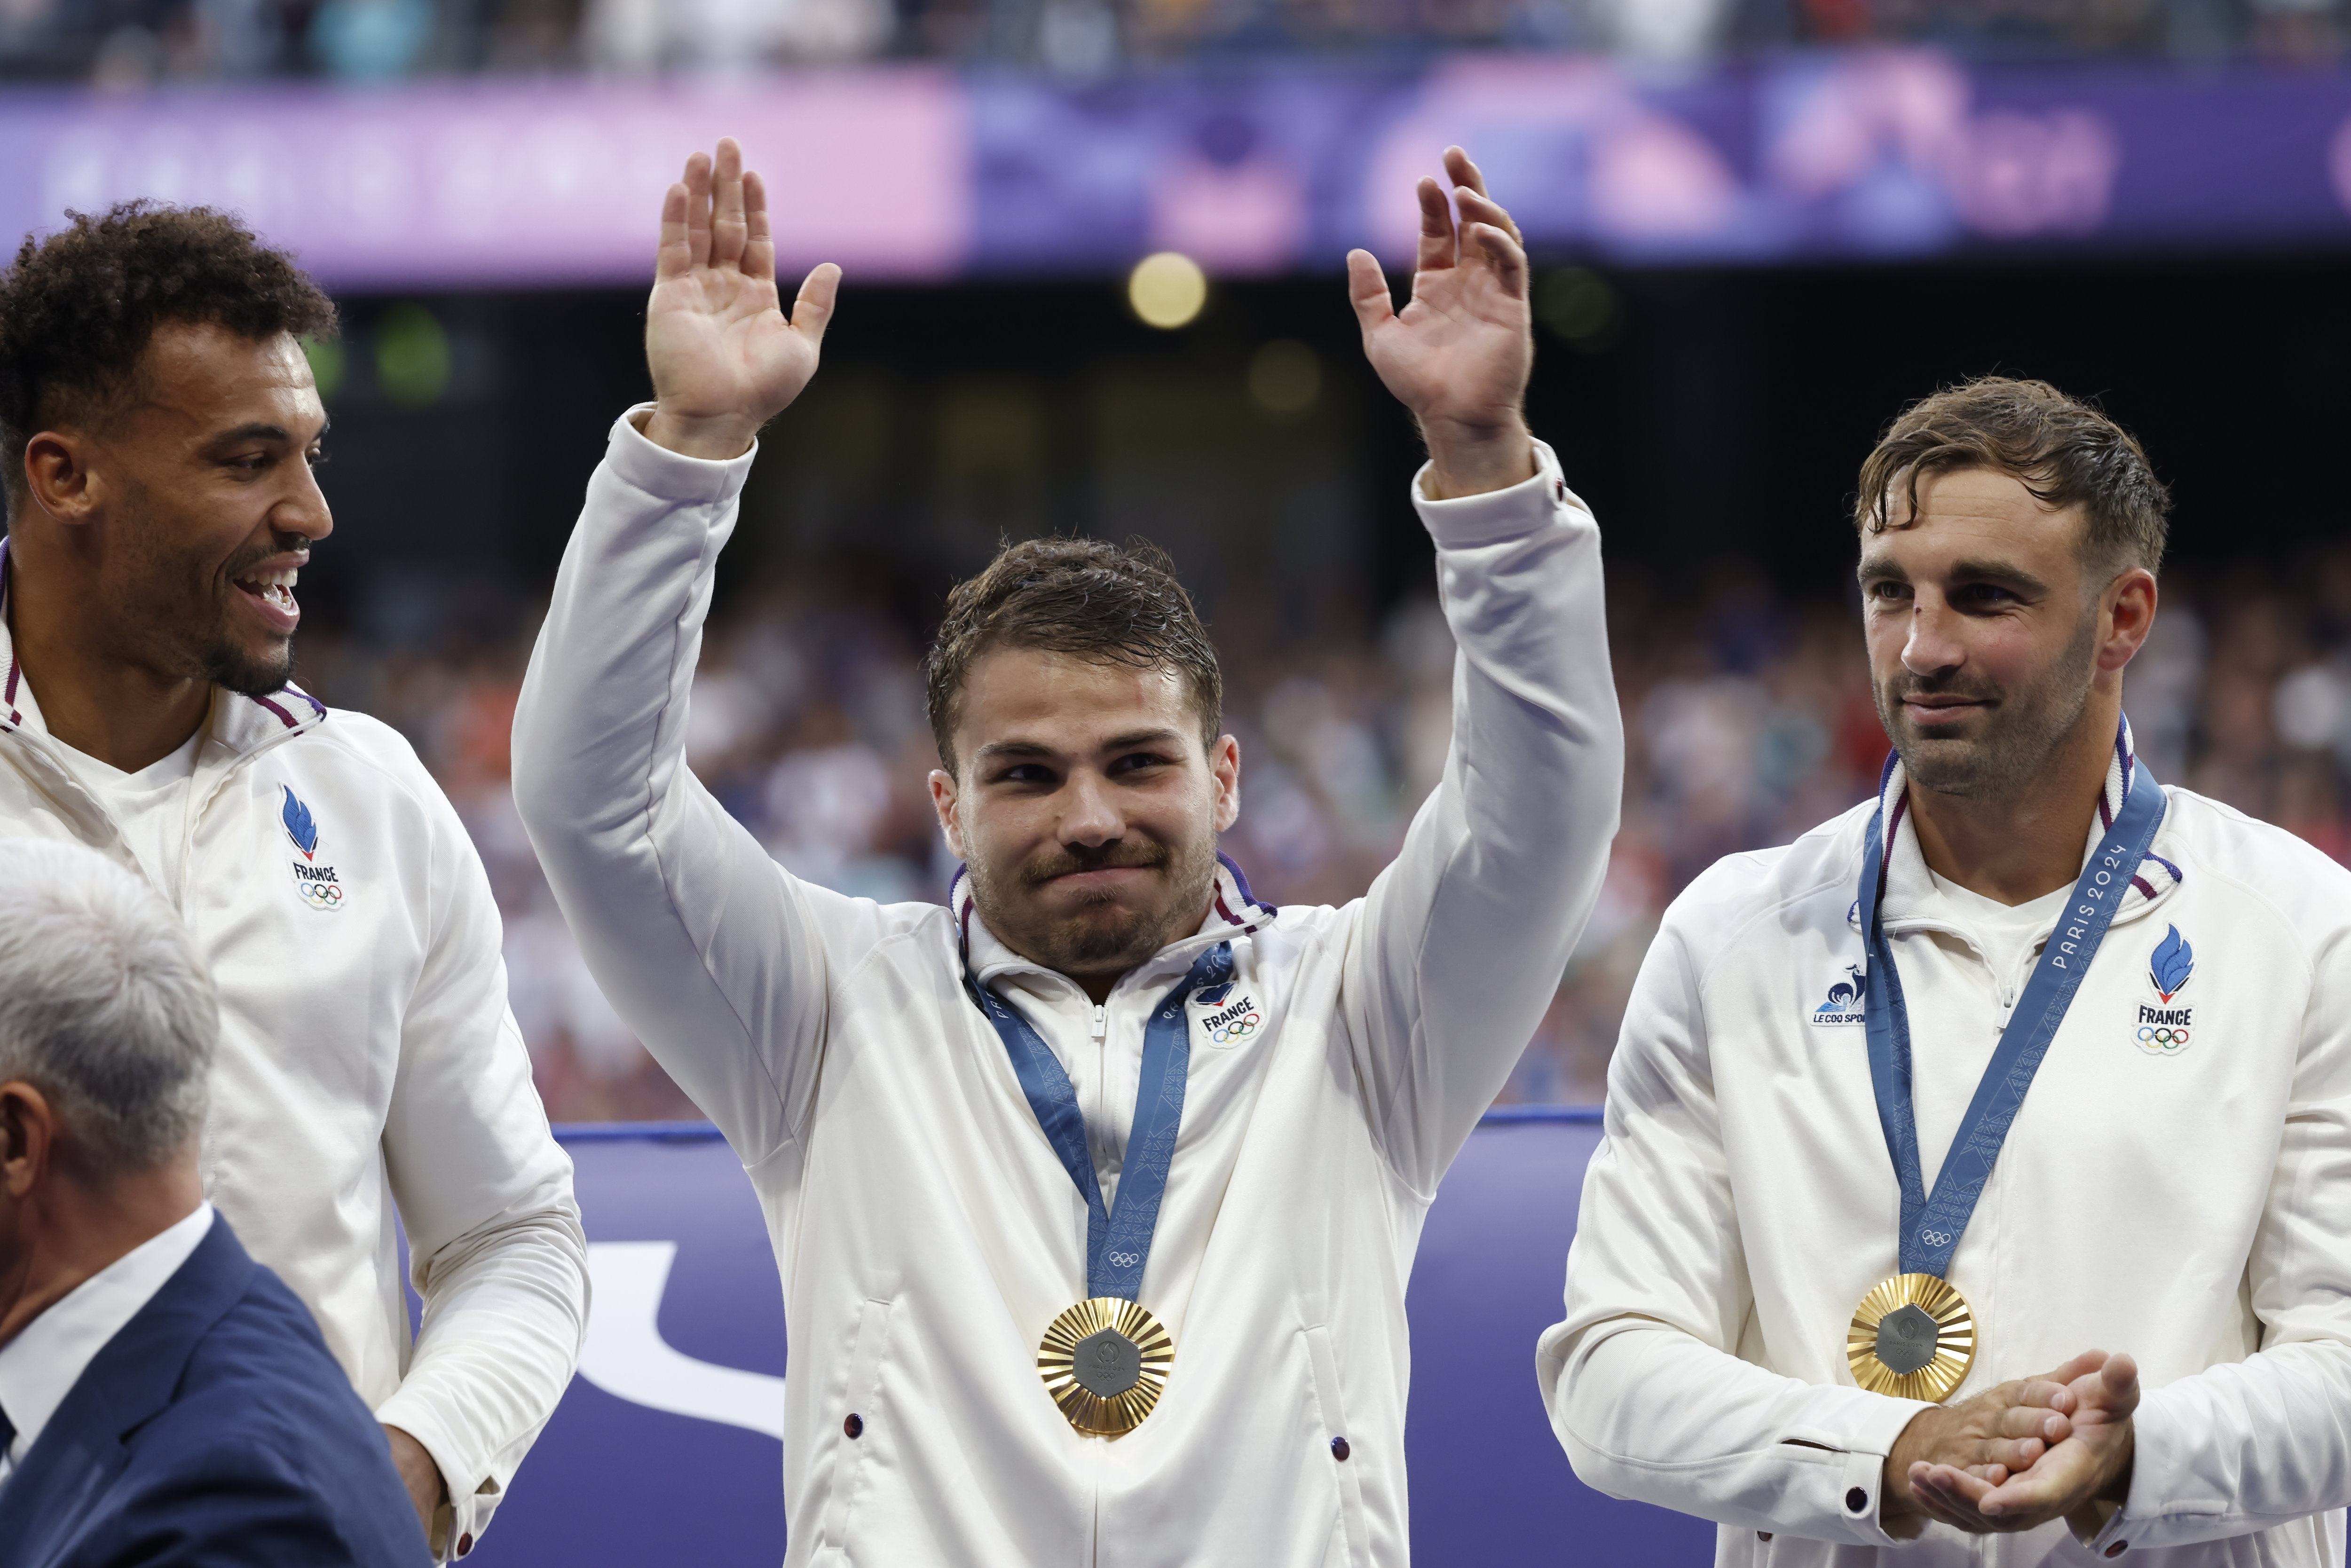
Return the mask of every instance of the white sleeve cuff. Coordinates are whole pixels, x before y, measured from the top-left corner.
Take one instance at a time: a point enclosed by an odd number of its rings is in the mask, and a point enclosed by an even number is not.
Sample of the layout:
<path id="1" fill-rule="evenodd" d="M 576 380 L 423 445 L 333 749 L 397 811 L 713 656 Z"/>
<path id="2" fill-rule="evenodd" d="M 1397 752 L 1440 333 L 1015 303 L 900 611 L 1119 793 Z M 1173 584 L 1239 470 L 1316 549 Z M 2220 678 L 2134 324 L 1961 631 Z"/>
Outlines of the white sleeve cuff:
<path id="1" fill-rule="evenodd" d="M 2194 1435 L 2182 1430 L 2176 1405 L 2159 1389 L 2147 1391 L 2133 1417 L 2132 1481 L 2123 1506 L 2110 1513 L 2095 1534 L 2083 1542 L 2095 1557 L 2119 1559 L 2141 1550 L 2208 1541 L 2226 1532 L 2222 1522 L 2237 1510 L 2233 1499 L 2208 1494 L 2215 1490 L 2191 1463 L 2199 1448 Z"/>
<path id="2" fill-rule="evenodd" d="M 1856 1389 L 1838 1391 L 1855 1396 L 1848 1408 L 1853 1425 L 1834 1435 L 1792 1432 L 1790 1436 L 1831 1444 L 1842 1450 L 1843 1466 L 1834 1478 L 1836 1494 L 1826 1504 L 1845 1522 L 1851 1541 L 1888 1549 L 1905 1544 L 1886 1532 L 1882 1521 L 1885 1462 L 1903 1431 L 1920 1411 L 1928 1407 L 1924 1402 L 1891 1397 Z"/>
<path id="3" fill-rule="evenodd" d="M 660 499 L 682 503 L 706 504 L 727 501 L 739 493 L 758 452 L 757 442 L 740 456 L 724 461 L 692 457 L 668 449 L 650 440 L 642 430 L 656 405 L 648 402 L 632 407 L 615 422 L 609 441 L 606 464 L 615 475 L 634 488 Z"/>
<path id="4" fill-rule="evenodd" d="M 467 1554 L 479 1539 L 504 1492 L 496 1475 L 460 1455 L 458 1447 L 425 1401 L 397 1389 L 375 1412 L 379 1424 L 405 1431 L 426 1450 L 441 1471 L 445 1497 L 428 1531 L 428 1543 L 436 1562 L 447 1563 Z"/>
<path id="5" fill-rule="evenodd" d="M 1412 498 L 1420 517 L 1440 549 L 1468 549 L 1529 536 L 1554 520 L 1591 521 L 1588 509 L 1565 484 L 1555 455 L 1546 443 L 1533 441 L 1536 473 L 1531 478 L 1503 489 L 1465 497 L 1431 500 L 1425 490 L 1434 465 L 1424 463 L 1412 482 Z"/>

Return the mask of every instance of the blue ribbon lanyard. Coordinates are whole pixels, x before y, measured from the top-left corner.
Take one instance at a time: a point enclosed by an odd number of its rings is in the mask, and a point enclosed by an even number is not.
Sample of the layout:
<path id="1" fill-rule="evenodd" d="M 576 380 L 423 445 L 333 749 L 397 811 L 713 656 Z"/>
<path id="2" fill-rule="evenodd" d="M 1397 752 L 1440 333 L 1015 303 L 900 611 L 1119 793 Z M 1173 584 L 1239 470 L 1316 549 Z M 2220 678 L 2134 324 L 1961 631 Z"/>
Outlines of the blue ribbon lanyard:
<path id="1" fill-rule="evenodd" d="M 2167 799 L 2143 764 L 2136 764 L 2125 804 L 2093 853 L 2014 1009 L 1940 1168 L 1931 1197 L 1924 1189 L 1913 1099 L 1909 1029 L 1900 983 L 1879 914 L 1884 866 L 1890 855 L 1884 841 L 1884 803 L 1873 818 L 1860 889 L 1868 964 L 1865 1010 L 1869 1061 L 1880 1122 L 1899 1182 L 1901 1197 L 1900 1271 L 1944 1276 L 2022 1101 L 2165 814 Z"/>
<path id="2" fill-rule="evenodd" d="M 1028 1021 L 995 994 L 972 983 L 973 994 L 1005 1044 L 1019 1084 L 1050 1144 L 1088 1204 L 1088 1296 L 1137 1300 L 1178 1135 L 1187 1080 L 1190 1037 L 1184 1004 L 1196 990 L 1226 983 L 1233 972 L 1231 945 L 1225 941 L 1202 953 L 1184 979 L 1155 1005 L 1146 1025 L 1136 1102 L 1114 1212 L 1105 1205 L 1073 1087 L 1059 1061 Z"/>

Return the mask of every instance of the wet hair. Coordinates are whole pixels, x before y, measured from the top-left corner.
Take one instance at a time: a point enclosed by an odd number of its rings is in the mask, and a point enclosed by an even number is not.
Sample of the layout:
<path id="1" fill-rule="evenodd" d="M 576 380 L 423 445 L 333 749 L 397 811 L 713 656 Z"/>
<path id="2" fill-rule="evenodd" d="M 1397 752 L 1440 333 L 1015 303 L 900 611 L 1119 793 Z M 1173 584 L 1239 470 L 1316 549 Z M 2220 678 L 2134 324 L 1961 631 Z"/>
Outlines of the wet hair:
<path id="1" fill-rule="evenodd" d="M 0 279 L 0 457 L 5 457 L 5 492 L 21 493 L 26 449 L 32 434 L 54 424 L 101 421 L 120 407 L 156 329 L 166 324 L 217 324 L 246 339 L 332 337 L 339 327 L 334 305 L 284 252 L 266 246 L 232 214 L 137 201 L 118 204 L 100 215 L 68 212 L 67 226 L 45 239 L 27 236 Z"/>
<path id="2" fill-rule="evenodd" d="M 968 671 L 980 655 L 999 648 L 1032 649 L 1141 669 L 1170 668 L 1182 677 L 1201 726 L 1204 750 L 1214 747 L 1222 723 L 1223 686 L 1219 663 L 1192 601 L 1176 577 L 1171 559 L 1159 548 L 1137 538 L 1123 546 L 1089 538 L 1047 538 L 1005 546 L 982 571 L 950 591 L 945 617 L 925 662 L 926 704 L 939 758 L 951 773 L 956 768 L 953 739 Z"/>
<path id="3" fill-rule="evenodd" d="M 1883 532 L 1889 527 L 1892 495 L 1901 486 L 1915 516 L 1919 479 L 1928 475 L 1984 468 L 2016 477 L 2043 507 L 2060 510 L 2080 505 L 2086 521 L 2080 549 L 2085 562 L 2158 571 L 2165 553 L 2170 498 L 2137 441 L 2089 402 L 2072 398 L 2042 381 L 1984 377 L 1938 392 L 1906 409 L 1891 424 L 1862 465 L 1855 507 L 1855 526 L 1865 532 Z"/>

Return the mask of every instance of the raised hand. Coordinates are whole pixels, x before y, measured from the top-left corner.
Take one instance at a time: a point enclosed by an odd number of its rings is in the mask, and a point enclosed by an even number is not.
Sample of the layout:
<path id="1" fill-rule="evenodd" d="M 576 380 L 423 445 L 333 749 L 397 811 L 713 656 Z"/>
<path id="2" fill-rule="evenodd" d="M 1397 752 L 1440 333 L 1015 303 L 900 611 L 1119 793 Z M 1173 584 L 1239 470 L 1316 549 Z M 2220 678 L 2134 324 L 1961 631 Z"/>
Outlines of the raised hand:
<path id="1" fill-rule="evenodd" d="M 1887 1532 L 1901 1540 L 1918 1536 L 1928 1519 L 1945 1517 L 1932 1506 L 1940 1500 L 1917 1494 L 1918 1479 L 1945 1467 L 1972 1477 L 1988 1487 L 1999 1485 L 2013 1472 L 2026 1470 L 2072 1434 L 2068 1417 L 2045 1405 L 2027 1404 L 2028 1382 L 2020 1380 L 1995 1386 L 1950 1407 L 1935 1406 L 1920 1411 L 1902 1431 L 1883 1468 L 1880 1518 Z"/>
<path id="2" fill-rule="evenodd" d="M 2104 1524 L 2096 1504 L 2121 1501 L 2127 1496 L 2134 1439 L 2132 1419 L 2140 1394 L 2137 1368 L 2130 1355 L 2091 1351 L 2049 1375 L 2022 1384 L 2016 1397 L 2020 1408 L 2056 1414 L 2067 1422 L 2068 1434 L 2029 1466 L 2004 1475 L 1980 1475 L 1945 1464 L 1915 1466 L 1909 1479 L 1911 1490 L 1927 1514 L 1973 1533 L 2030 1531 L 2053 1519 L 2066 1518 L 2077 1534 L 2086 1539 Z"/>
<path id="3" fill-rule="evenodd" d="M 1532 361 L 1528 264 L 1518 226 L 1487 193 L 1483 176 L 1460 147 L 1448 148 L 1444 162 L 1460 212 L 1459 226 L 1437 181 L 1424 176 L 1416 186 L 1422 225 L 1410 299 L 1402 312 L 1395 311 L 1385 278 L 1374 256 L 1360 248 L 1348 256 L 1349 284 L 1367 356 L 1387 388 L 1415 413 L 1430 450 L 1436 497 L 1468 495 L 1530 479 L 1536 470 L 1521 406 Z"/>
<path id="4" fill-rule="evenodd" d="M 807 275 L 788 320 L 780 308 L 766 194 L 759 175 L 743 169 L 740 146 L 731 137 L 719 141 L 715 160 L 697 151 L 664 197 L 655 281 L 648 305 L 646 349 L 657 404 L 644 434 L 658 444 L 694 457 L 730 459 L 747 450 L 761 426 L 791 402 L 814 373 L 841 272 L 836 265 L 821 264 Z"/>

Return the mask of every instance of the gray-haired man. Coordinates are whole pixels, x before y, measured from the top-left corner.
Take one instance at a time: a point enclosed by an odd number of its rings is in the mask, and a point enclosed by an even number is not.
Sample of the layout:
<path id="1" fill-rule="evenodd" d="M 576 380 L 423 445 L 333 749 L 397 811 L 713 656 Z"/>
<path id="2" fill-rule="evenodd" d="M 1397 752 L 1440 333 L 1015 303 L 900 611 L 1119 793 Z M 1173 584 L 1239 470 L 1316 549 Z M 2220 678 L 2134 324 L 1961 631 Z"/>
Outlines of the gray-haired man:
<path id="1" fill-rule="evenodd" d="M 308 1312 L 269 1270 L 253 1262 L 202 1193 L 197 1144 L 220 1019 L 210 979 L 171 910 L 138 878 L 85 847 L 0 839 L 0 1568 L 346 1563 L 361 1568 L 413 1568 L 430 1561 L 382 1430 L 340 1372 Z"/>

